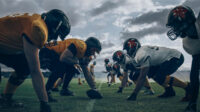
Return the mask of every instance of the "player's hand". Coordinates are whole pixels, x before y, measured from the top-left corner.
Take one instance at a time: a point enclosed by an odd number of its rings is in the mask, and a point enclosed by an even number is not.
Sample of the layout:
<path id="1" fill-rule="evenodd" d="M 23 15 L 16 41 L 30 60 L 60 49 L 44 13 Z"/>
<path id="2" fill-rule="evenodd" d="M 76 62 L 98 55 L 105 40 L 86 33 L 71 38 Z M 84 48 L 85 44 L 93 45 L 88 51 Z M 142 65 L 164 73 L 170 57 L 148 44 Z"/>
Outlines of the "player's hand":
<path id="1" fill-rule="evenodd" d="M 88 97 L 92 99 L 99 99 L 103 98 L 99 91 L 96 89 L 91 89 L 86 92 Z"/>
<path id="2" fill-rule="evenodd" d="M 129 101 L 136 101 L 137 94 L 133 93 L 132 92 L 131 96 L 130 96 L 126 99 Z"/>

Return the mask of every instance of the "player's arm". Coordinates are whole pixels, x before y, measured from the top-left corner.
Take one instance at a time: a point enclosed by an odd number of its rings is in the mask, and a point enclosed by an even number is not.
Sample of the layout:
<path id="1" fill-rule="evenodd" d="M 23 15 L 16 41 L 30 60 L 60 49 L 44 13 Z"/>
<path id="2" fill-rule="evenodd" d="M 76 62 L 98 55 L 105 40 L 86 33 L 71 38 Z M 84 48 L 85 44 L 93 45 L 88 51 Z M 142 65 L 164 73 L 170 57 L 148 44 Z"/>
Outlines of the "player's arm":
<path id="1" fill-rule="evenodd" d="M 90 61 L 91 60 L 86 57 L 84 57 L 84 58 L 80 60 L 80 65 L 82 69 L 84 75 L 87 82 L 90 87 L 90 88 L 95 89 L 96 89 L 96 87 L 95 82 L 94 82 L 91 74 L 88 69 L 88 65 Z"/>
<path id="2" fill-rule="evenodd" d="M 125 87 L 128 80 L 128 70 L 124 70 L 123 74 L 123 78 L 121 84 L 121 85 L 118 90 L 117 93 L 122 93 L 124 87 Z"/>
<path id="3" fill-rule="evenodd" d="M 89 98 L 94 99 L 99 99 L 104 98 L 102 96 L 96 88 L 95 81 L 94 83 L 93 76 L 92 77 L 91 72 L 89 72 L 88 67 L 88 65 L 91 59 L 87 58 L 89 57 L 85 57 L 82 59 L 80 59 L 80 64 L 83 71 L 83 73 L 87 82 L 91 89 L 86 92 Z"/>
<path id="4" fill-rule="evenodd" d="M 150 66 L 149 61 L 148 59 L 141 65 L 140 70 L 140 74 L 137 81 L 136 86 L 133 92 L 129 98 L 127 99 L 130 100 L 136 100 L 136 98 L 139 92 L 143 86 L 146 79 L 146 77 L 149 71 L 149 64 Z"/>
<path id="5" fill-rule="evenodd" d="M 40 65 L 38 53 L 39 49 L 34 45 L 29 42 L 26 38 L 27 37 L 23 36 L 23 46 L 25 55 L 28 62 L 29 67 L 30 71 L 30 76 L 31 74 L 33 86 L 40 101 L 47 102 L 48 102 L 47 94 L 45 89 L 44 78 L 40 69 Z"/>
<path id="6" fill-rule="evenodd" d="M 128 80 L 128 71 L 124 71 L 123 74 L 123 79 L 121 85 L 122 89 L 123 88 L 125 87 Z"/>

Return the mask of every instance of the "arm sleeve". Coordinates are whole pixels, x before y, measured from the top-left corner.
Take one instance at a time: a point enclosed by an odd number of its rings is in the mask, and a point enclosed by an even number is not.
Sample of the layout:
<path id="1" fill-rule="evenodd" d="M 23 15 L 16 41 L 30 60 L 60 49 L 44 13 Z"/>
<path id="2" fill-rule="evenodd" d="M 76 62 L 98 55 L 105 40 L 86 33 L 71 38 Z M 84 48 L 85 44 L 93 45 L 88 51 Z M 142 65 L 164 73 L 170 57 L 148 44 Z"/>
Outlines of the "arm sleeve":
<path id="1" fill-rule="evenodd" d="M 68 50 L 70 50 L 75 57 L 77 53 L 76 47 L 73 43 L 68 46 Z"/>

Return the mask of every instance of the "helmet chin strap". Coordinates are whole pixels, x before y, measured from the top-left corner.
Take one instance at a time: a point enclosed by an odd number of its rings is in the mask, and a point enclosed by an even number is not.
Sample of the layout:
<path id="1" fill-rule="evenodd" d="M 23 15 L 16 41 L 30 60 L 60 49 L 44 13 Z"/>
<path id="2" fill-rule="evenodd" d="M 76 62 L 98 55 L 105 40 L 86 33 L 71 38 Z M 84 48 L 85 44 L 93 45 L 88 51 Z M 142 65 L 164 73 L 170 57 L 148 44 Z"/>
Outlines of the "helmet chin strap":
<path id="1" fill-rule="evenodd" d="M 56 29 L 57 32 L 58 30 L 62 24 L 64 22 L 60 21 L 57 26 Z"/>

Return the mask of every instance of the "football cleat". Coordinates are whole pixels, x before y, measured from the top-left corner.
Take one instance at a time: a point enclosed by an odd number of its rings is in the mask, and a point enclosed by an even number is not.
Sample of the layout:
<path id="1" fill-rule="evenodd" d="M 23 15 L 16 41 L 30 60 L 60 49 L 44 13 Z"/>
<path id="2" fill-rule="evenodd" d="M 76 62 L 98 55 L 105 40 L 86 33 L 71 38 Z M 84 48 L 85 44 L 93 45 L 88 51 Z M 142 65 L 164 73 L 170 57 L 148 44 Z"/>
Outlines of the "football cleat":
<path id="1" fill-rule="evenodd" d="M 174 92 L 173 87 L 170 86 L 170 87 L 165 88 L 165 92 L 161 95 L 157 96 L 160 98 L 166 98 L 175 96 L 175 90 Z"/>
<path id="2" fill-rule="evenodd" d="M 71 91 L 67 89 L 63 89 L 60 91 L 60 95 L 63 96 L 74 96 L 74 93 Z"/>

